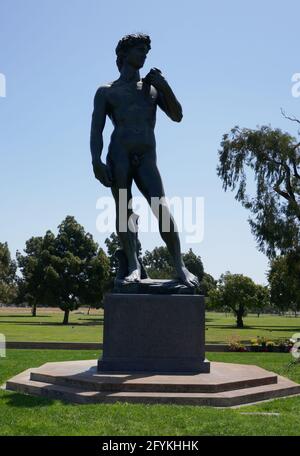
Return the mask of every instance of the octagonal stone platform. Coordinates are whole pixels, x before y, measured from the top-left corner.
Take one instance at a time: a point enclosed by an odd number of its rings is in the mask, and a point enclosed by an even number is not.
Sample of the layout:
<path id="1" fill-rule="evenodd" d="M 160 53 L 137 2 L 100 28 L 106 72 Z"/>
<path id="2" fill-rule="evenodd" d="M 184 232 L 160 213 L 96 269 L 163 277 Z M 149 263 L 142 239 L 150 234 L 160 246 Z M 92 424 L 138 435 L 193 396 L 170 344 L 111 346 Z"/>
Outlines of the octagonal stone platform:
<path id="1" fill-rule="evenodd" d="M 142 403 L 159 403 L 201 405 L 219 407 L 231 407 L 266 400 L 293 395 L 300 394 L 300 385 L 293 382 L 272 372 L 267 371 L 257 366 L 216 362 L 211 362 L 211 373 L 171 374 L 132 373 L 98 372 L 96 360 L 47 363 L 38 368 L 29 369 L 6 382 L 6 389 L 16 392 L 35 395 L 77 403 L 108 403 L 119 402 Z"/>

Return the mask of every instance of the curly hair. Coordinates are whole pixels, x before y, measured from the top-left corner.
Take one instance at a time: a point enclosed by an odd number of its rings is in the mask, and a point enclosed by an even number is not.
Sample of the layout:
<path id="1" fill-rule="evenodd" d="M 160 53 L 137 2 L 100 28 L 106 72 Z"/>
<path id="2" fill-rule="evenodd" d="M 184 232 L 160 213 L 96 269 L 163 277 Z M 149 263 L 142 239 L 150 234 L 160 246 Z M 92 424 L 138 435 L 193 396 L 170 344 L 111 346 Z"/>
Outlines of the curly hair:
<path id="1" fill-rule="evenodd" d="M 120 39 L 117 46 L 115 50 L 117 56 L 116 63 L 119 70 L 120 72 L 123 64 L 124 55 L 125 56 L 127 51 L 132 47 L 136 46 L 138 44 L 143 43 L 147 45 L 148 49 L 148 52 L 151 48 L 151 41 L 149 36 L 145 34 L 141 33 L 137 33 L 133 34 L 127 35 Z"/>

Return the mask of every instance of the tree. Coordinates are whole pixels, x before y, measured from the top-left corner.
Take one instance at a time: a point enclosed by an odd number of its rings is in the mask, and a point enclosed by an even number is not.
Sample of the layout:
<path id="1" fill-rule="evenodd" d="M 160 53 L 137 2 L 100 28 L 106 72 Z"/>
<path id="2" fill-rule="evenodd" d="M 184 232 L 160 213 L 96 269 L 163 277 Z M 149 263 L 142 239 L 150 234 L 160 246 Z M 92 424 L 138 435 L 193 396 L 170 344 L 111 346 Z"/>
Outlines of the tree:
<path id="1" fill-rule="evenodd" d="M 59 225 L 57 237 L 49 230 L 44 237 L 32 238 L 26 243 L 25 255 L 18 254 L 18 262 L 23 275 L 23 288 L 27 297 L 33 302 L 60 307 L 64 312 L 63 324 L 68 324 L 70 311 L 77 309 L 80 305 L 87 304 L 96 306 L 100 305 L 109 275 L 109 261 L 103 250 L 98 248 L 98 244 L 94 242 L 91 234 L 85 232 L 84 228 L 70 215 Z"/>
<path id="2" fill-rule="evenodd" d="M 10 251 L 6 242 L 4 243 L 0 243 L 0 302 L 8 304 L 12 303 L 16 297 L 17 293 L 16 284 L 16 262 L 11 259 Z"/>
<path id="3" fill-rule="evenodd" d="M 268 277 L 270 288 L 271 302 L 280 312 L 292 310 L 297 317 L 297 313 L 300 309 L 300 283 L 299 270 L 300 262 L 298 259 L 298 267 L 294 263 L 292 267 L 290 263 L 295 261 L 295 258 L 291 258 L 290 255 L 283 255 L 278 257 L 271 262 L 270 269 L 268 273 Z M 297 272 L 297 267 L 299 268 Z"/>
<path id="4" fill-rule="evenodd" d="M 58 226 L 58 234 L 55 240 L 55 252 L 50 258 L 50 265 L 47 271 L 47 292 L 49 301 L 61 308 L 64 312 L 63 324 L 68 324 L 69 316 L 70 311 L 77 309 L 81 304 L 100 305 L 105 287 L 106 282 L 109 277 L 109 261 L 102 249 L 98 252 L 98 245 L 93 239 L 91 233 L 86 233 L 83 227 L 71 216 L 67 216 L 63 222 Z"/>
<path id="5" fill-rule="evenodd" d="M 155 247 L 150 253 L 147 249 L 143 258 L 143 263 L 149 276 L 154 279 L 160 278 L 161 279 L 169 279 L 174 273 L 174 269 L 170 255 L 168 249 L 164 245 L 159 247 Z"/>
<path id="6" fill-rule="evenodd" d="M 198 256 L 193 252 L 191 248 L 190 248 L 188 252 L 183 254 L 182 257 L 186 267 L 192 273 L 198 278 L 199 283 L 199 287 L 196 287 L 195 292 L 200 294 L 201 292 L 201 286 L 204 275 L 204 269 L 202 261 L 200 256 Z"/>
<path id="7" fill-rule="evenodd" d="M 235 197 L 245 208 L 249 209 L 252 215 L 249 219 L 252 232 L 257 240 L 259 249 L 270 258 L 274 258 L 278 252 L 287 253 L 299 249 L 300 241 L 300 144 L 295 138 L 279 129 L 273 129 L 268 126 L 263 126 L 256 130 L 241 129 L 236 125 L 229 134 L 224 135 L 221 144 L 222 148 L 219 152 L 219 164 L 217 168 L 217 173 L 222 180 L 224 189 L 237 190 Z M 250 196 L 246 191 L 247 181 L 249 171 L 253 173 L 256 181 L 256 187 L 255 196 Z M 285 116 L 291 120 L 300 123 L 298 119 Z"/>
<path id="8" fill-rule="evenodd" d="M 236 323 L 238 328 L 243 328 L 244 326 L 243 319 L 249 310 L 257 309 L 262 298 L 262 289 L 255 284 L 252 279 L 241 274 L 233 274 L 227 272 L 221 275 L 216 288 L 211 290 L 209 294 L 210 303 L 217 309 L 230 309 L 236 317 Z"/>
<path id="9" fill-rule="evenodd" d="M 22 277 L 18 279 L 18 287 L 19 291 L 18 300 L 20 302 L 26 301 L 31 305 L 32 311 L 32 316 L 36 316 L 38 304 L 44 303 L 45 293 L 46 276 L 50 262 L 50 257 L 53 253 L 55 249 L 55 236 L 52 232 L 48 230 L 45 236 L 32 237 L 26 241 L 24 252 L 24 255 L 17 251 L 17 258 L 18 266 L 22 274 Z"/>
<path id="10" fill-rule="evenodd" d="M 89 310 L 91 306 L 100 307 L 102 300 L 104 292 L 108 290 L 109 286 L 109 282 L 110 266 L 109 259 L 101 247 L 97 253 L 86 265 L 84 269 L 84 284 L 81 295 L 80 300 L 81 304 L 89 305 Z"/>
<path id="11" fill-rule="evenodd" d="M 198 278 L 199 282 L 200 284 L 202 280 L 204 275 L 204 269 L 202 261 L 200 256 L 198 256 L 193 252 L 191 248 L 190 248 L 188 252 L 182 255 L 184 263 L 188 270 L 192 273 Z"/>
<path id="12" fill-rule="evenodd" d="M 260 313 L 269 308 L 270 304 L 270 292 L 269 287 L 258 284 L 256 284 L 256 301 L 255 306 L 253 310 L 256 312 L 258 317 L 260 316 Z"/>
<path id="13" fill-rule="evenodd" d="M 168 250 L 164 245 L 159 247 L 155 247 L 152 252 L 146 251 L 143 259 L 143 263 L 145 266 L 147 272 L 151 278 L 168 279 L 176 273 L 173 266 L 171 257 Z M 191 248 L 190 250 L 182 255 L 183 260 L 188 270 L 192 273 L 197 276 L 200 283 L 203 277 L 204 271 L 203 264 L 201 258 L 194 253 Z"/>
<path id="14" fill-rule="evenodd" d="M 118 237 L 115 233 L 111 233 L 110 237 L 105 239 L 105 244 L 107 248 L 107 252 L 110 263 L 111 277 L 115 277 L 118 266 L 118 261 L 115 255 L 117 249 L 121 248 L 120 242 Z"/>
<path id="15" fill-rule="evenodd" d="M 202 279 L 200 283 L 200 294 L 202 294 L 207 297 L 208 297 L 210 291 L 216 288 L 217 282 L 213 277 L 213 276 L 209 274 L 204 272 Z"/>

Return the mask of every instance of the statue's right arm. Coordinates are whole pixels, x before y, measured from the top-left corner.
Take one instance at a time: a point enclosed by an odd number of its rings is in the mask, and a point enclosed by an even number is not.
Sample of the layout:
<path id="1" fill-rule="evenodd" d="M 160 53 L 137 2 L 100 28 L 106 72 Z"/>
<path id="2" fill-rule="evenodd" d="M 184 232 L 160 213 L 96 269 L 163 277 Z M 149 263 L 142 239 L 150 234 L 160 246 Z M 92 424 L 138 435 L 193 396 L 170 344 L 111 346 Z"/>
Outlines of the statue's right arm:
<path id="1" fill-rule="evenodd" d="M 106 118 L 106 95 L 104 87 L 100 87 L 97 91 L 94 98 L 94 108 L 92 116 L 91 128 L 90 141 L 90 145 L 92 157 L 92 162 L 96 161 L 100 159 L 103 147 L 103 138 L 102 134 L 104 129 Z"/>
<path id="2" fill-rule="evenodd" d="M 103 132 L 105 124 L 107 111 L 106 87 L 100 87 L 97 91 L 94 98 L 94 108 L 92 116 L 90 139 L 90 147 L 91 151 L 93 168 L 95 176 L 104 186 L 110 187 L 112 182 L 110 169 L 101 161 L 101 155 L 103 148 Z"/>

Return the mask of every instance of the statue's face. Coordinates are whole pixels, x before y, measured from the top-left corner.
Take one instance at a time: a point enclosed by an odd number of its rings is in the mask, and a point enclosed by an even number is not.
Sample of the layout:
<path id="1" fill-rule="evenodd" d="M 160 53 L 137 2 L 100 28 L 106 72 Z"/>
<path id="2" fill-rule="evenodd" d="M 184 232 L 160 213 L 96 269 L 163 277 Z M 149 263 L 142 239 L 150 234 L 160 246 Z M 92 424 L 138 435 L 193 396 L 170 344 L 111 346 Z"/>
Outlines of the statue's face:
<path id="1" fill-rule="evenodd" d="M 146 44 L 142 43 L 140 43 L 133 47 L 128 50 L 126 54 L 125 61 L 132 66 L 137 69 L 139 69 L 143 67 L 148 52 L 148 48 Z"/>

